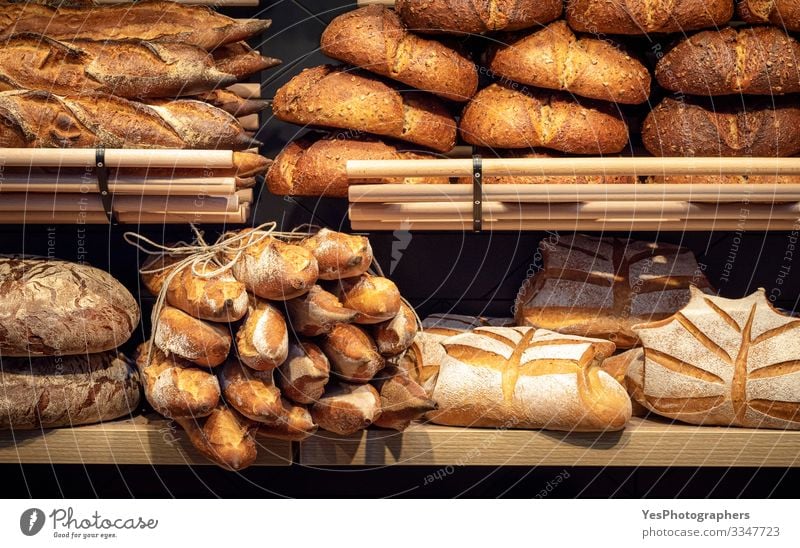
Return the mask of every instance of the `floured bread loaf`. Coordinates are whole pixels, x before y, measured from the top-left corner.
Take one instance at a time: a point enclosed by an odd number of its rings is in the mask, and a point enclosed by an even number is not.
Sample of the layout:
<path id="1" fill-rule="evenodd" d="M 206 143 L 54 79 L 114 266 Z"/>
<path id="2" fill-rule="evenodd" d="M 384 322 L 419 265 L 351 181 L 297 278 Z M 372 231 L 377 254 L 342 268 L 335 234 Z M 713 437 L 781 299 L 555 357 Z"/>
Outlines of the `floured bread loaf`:
<path id="1" fill-rule="evenodd" d="M 442 343 L 446 350 L 432 398 L 440 408 L 428 414 L 430 421 L 444 425 L 514 428 L 529 428 L 572 431 L 601 431 L 623 429 L 631 415 L 631 403 L 625 389 L 601 368 L 602 361 L 614 352 L 614 344 L 606 341 L 556 333 L 548 330 L 525 327 L 506 328 L 484 327 L 448 338 Z"/>
<path id="2" fill-rule="evenodd" d="M 636 345 L 637 337 L 632 328 L 634 324 L 665 318 L 678 310 L 689 301 L 689 285 L 708 290 L 711 286 L 690 250 L 670 244 L 593 237 L 577 234 L 563 237 L 554 244 L 544 240 L 540 245 L 543 258 L 542 269 L 524 282 L 517 299 L 516 316 L 518 325 L 530 325 L 564 333 L 609 339 L 622 349 Z"/>
<path id="3" fill-rule="evenodd" d="M 781 314 L 770 305 L 763 289 L 743 299 L 728 299 L 706 295 L 693 288 L 690 303 L 670 318 L 634 327 L 644 346 L 644 363 L 634 361 L 628 372 L 628 378 L 634 399 L 654 413 L 693 424 L 794 429 L 800 429 L 800 319 Z"/>

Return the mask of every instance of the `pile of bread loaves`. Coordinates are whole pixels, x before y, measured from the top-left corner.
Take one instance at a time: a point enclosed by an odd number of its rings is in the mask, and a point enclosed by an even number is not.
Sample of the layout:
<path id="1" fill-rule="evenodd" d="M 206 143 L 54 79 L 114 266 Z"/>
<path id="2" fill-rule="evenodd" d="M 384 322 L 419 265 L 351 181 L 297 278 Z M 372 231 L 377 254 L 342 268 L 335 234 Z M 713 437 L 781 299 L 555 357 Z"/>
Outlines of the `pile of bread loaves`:
<path id="1" fill-rule="evenodd" d="M 156 256 L 141 267 L 144 285 L 165 304 L 155 308 L 153 338 L 140 346 L 136 357 L 147 400 L 157 412 L 176 421 L 186 430 L 193 444 L 212 460 L 225 468 L 239 470 L 251 464 L 258 454 L 254 435 L 300 441 L 321 428 L 344 436 L 373 425 L 401 430 L 436 406 L 419 386 L 393 363 L 411 345 L 418 329 L 414 310 L 404 302 L 394 282 L 372 273 L 373 253 L 367 238 L 323 229 L 300 238 L 250 229 L 232 235 L 237 239 L 216 263 L 193 263 L 178 255 Z M 220 270 L 220 263 L 231 267 Z"/>
<path id="2" fill-rule="evenodd" d="M 788 31 L 800 31 L 798 0 L 772 2 L 738 1 L 738 19 L 760 26 L 728 26 L 734 15 L 734 0 L 714 0 L 702 5 L 690 0 L 661 3 L 642 0 L 566 0 L 514 1 L 483 3 L 436 0 L 396 0 L 395 9 L 370 5 L 335 18 L 321 36 L 321 52 L 348 65 L 315 67 L 303 71 L 278 91 L 272 108 L 277 118 L 298 124 L 348 130 L 321 137 L 304 137 L 288 145 L 268 174 L 269 189 L 275 194 L 345 196 L 348 182 L 344 167 L 348 159 L 396 159 L 426 157 L 451 151 L 457 138 L 487 154 L 509 157 L 639 154 L 642 147 L 655 156 L 792 156 L 800 153 L 800 108 L 786 95 L 800 92 L 800 44 Z M 637 176 L 597 176 L 579 178 L 535 176 L 489 178 L 487 183 L 634 183 Z M 728 183 L 773 181 L 775 177 L 717 176 L 702 181 Z M 441 178 L 393 178 L 351 182 L 441 183 Z M 646 46 L 649 59 L 638 58 L 630 41 L 653 34 Z M 486 33 L 484 40 L 470 38 L 471 48 L 453 46 L 451 38 Z M 644 182 L 689 183 L 692 177 L 661 177 Z M 655 103 L 642 122 L 638 105 Z M 480 64 L 474 64 L 464 49 L 474 49 Z M 479 74 L 489 83 L 478 91 Z M 445 35 L 441 42 L 430 35 Z"/>

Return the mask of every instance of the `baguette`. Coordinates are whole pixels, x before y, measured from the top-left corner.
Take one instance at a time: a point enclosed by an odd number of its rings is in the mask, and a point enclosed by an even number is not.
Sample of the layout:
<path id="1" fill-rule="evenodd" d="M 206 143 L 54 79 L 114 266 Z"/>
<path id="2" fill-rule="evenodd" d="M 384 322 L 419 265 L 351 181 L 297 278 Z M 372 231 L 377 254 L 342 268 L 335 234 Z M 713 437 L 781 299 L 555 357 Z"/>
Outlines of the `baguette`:
<path id="1" fill-rule="evenodd" d="M 281 392 L 274 384 L 272 371 L 255 371 L 245 366 L 235 359 L 228 359 L 224 366 L 220 368 L 219 379 L 225 401 L 244 417 L 260 423 L 274 424 L 282 420 L 285 411 L 281 399 Z"/>
<path id="2" fill-rule="evenodd" d="M 529 94 L 517 90 L 506 84 L 492 84 L 479 92 L 465 108 L 461 118 L 460 131 L 463 140 L 469 143 L 494 148 L 519 148 L 544 147 L 574 154 L 612 154 L 621 152 L 628 142 L 628 128 L 620 116 L 605 105 L 589 103 L 583 104 L 564 95 L 539 93 Z"/>
<path id="3" fill-rule="evenodd" d="M 584 97 L 625 104 L 638 104 L 647 101 L 650 93 L 651 79 L 648 69 L 640 62 L 605 40 L 576 36 L 563 19 L 516 40 L 493 47 L 488 54 L 489 68 L 494 74 L 524 84 L 549 89 L 564 91 Z"/>
<path id="4" fill-rule="evenodd" d="M 176 43 L 183 43 L 210 50 L 224 44 L 241 41 L 264 32 L 271 24 L 270 20 L 249 19 L 244 21 L 232 19 L 203 6 L 192 6 L 181 3 L 156 0 L 131 3 L 126 2 L 113 5 L 97 5 L 90 8 L 50 7 L 30 2 L 22 3 L 0 3 L 0 39 L 6 39 L 10 34 L 23 32 L 46 33 L 51 37 L 62 40 L 86 39 L 103 41 L 112 38 L 119 40 L 141 40 Z"/>
<path id="5" fill-rule="evenodd" d="M 366 160 L 431 159 L 431 155 L 403 151 L 397 147 L 380 141 L 361 137 L 343 139 L 331 138 L 311 139 L 305 137 L 288 143 L 275 159 L 267 175 L 267 186 L 272 194 L 305 196 L 347 197 L 349 184 L 407 183 L 431 183 L 448 184 L 450 179 L 443 177 L 404 177 L 369 179 L 348 179 L 346 172 L 346 162 L 351 159 Z"/>
<path id="6" fill-rule="evenodd" d="M 800 43 L 780 29 L 770 27 L 730 28 L 701 32 L 680 42 L 658 62 L 655 74 L 660 85 L 671 91 L 699 95 L 725 95 L 734 94 L 779 95 L 800 92 Z"/>
<path id="7" fill-rule="evenodd" d="M 330 361 L 331 368 L 338 377 L 346 381 L 356 383 L 365 383 L 370 381 L 380 369 L 384 368 L 385 362 L 378 352 L 375 343 L 367 333 L 359 327 L 351 324 L 336 324 L 331 331 L 322 338 L 321 347 Z"/>
<path id="8" fill-rule="evenodd" d="M 384 356 L 396 356 L 404 352 L 411 346 L 418 331 L 417 320 L 416 314 L 412 308 L 403 301 L 399 312 L 391 319 L 375 325 L 373 332 L 373 337 L 380 353 Z"/>
<path id="9" fill-rule="evenodd" d="M 310 412 L 305 406 L 293 404 L 285 399 L 283 400 L 284 410 L 283 418 L 274 424 L 259 424 L 256 434 L 264 437 L 289 441 L 302 441 L 315 433 L 318 429 L 318 425 L 314 423 Z"/>
<path id="10" fill-rule="evenodd" d="M 468 1 L 456 0 L 396 0 L 395 8 L 405 23 L 414 31 L 437 33 L 466 33 L 473 34 L 505 30 L 512 31 L 549 23 L 560 16 L 563 8 L 562 0 L 472 0 Z"/>
<path id="11" fill-rule="evenodd" d="M 303 336 L 318 336 L 330 332 L 334 325 L 341 323 L 350 323 L 356 316 L 358 312 L 343 306 L 338 297 L 315 284 L 305 295 L 286 301 L 286 307 L 293 331 Z"/>
<path id="12" fill-rule="evenodd" d="M 3 356 L 0 383 L 0 430 L 9 429 L 16 430 L 43 429 L 110 421 L 132 415 L 139 405 L 140 393 L 140 383 L 138 374 L 124 355 L 115 351 L 92 354 L 38 358 L 11 358 Z"/>
<path id="13" fill-rule="evenodd" d="M 374 324 L 384 322 L 393 319 L 400 310 L 402 299 L 397 286 L 387 278 L 366 274 L 357 277 L 343 279 L 335 283 L 335 293 L 339 298 L 345 308 L 354 309 L 357 313 L 353 321 L 360 324 Z"/>
<path id="14" fill-rule="evenodd" d="M 737 15 L 744 21 L 750 23 L 770 23 L 784 29 L 792 31 L 800 31 L 800 1 L 796 0 L 737 0 Z"/>
<path id="15" fill-rule="evenodd" d="M 271 371 L 277 367 L 286 360 L 288 353 L 288 329 L 283 315 L 269 302 L 253 297 L 246 318 L 236 334 L 236 346 L 239 359 L 245 364 L 256 371 Z"/>
<path id="16" fill-rule="evenodd" d="M 195 367 L 192 363 L 175 356 L 168 356 L 155 346 L 151 347 L 152 343 L 149 341 L 141 344 L 137 349 L 136 362 L 144 388 L 146 399 L 156 412 L 168 418 L 197 418 L 209 415 L 218 405 L 221 393 L 220 387 L 216 376 L 206 370 Z M 151 357 L 148 363 L 148 353 Z"/>
<path id="17" fill-rule="evenodd" d="M 356 66 L 450 100 L 466 101 L 477 92 L 478 76 L 476 66 L 465 56 L 437 41 L 423 38 L 407 31 L 397 14 L 384 6 L 371 5 L 337 16 L 327 27 L 321 37 L 321 51 L 327 56 Z"/>
<path id="18" fill-rule="evenodd" d="M 261 71 L 280 65 L 281 61 L 278 59 L 262 56 L 245 42 L 239 42 L 225 45 L 214 50 L 211 54 L 214 65 L 218 71 L 228 74 L 233 75 L 237 81 L 242 80 Z"/>
<path id="19" fill-rule="evenodd" d="M 304 70 L 277 91 L 273 103 L 273 113 L 280 120 L 297 124 L 322 126 L 368 132 L 414 143 L 441 152 L 448 152 L 454 147 L 456 136 L 456 123 L 446 107 L 437 99 L 419 92 L 401 92 L 374 77 L 327 65 Z"/>
<path id="20" fill-rule="evenodd" d="M 207 417 L 198 419 L 186 418 L 176 418 L 176 422 L 185 430 L 192 444 L 206 457 L 223 468 L 233 471 L 241 470 L 251 465 L 257 457 L 257 448 L 250 431 L 255 428 L 232 409 L 221 404 Z"/>
<path id="21" fill-rule="evenodd" d="M 654 33 L 684 33 L 691 30 L 706 28 L 720 28 L 733 17 L 733 0 L 711 0 L 704 2 L 697 0 L 675 0 L 668 2 L 647 2 L 643 0 L 567 0 L 566 14 L 569 25 L 576 31 L 597 34 L 643 35 Z"/>
<path id="22" fill-rule="evenodd" d="M 270 101 L 258 99 L 244 98 L 228 90 L 222 89 L 215 89 L 215 90 L 204 92 L 196 95 L 196 98 L 206 102 L 223 110 L 236 117 L 241 117 L 258 113 L 270 107 Z"/>
<path id="23" fill-rule="evenodd" d="M 315 423 L 325 430 L 344 436 L 350 435 L 369 426 L 379 418 L 381 413 L 381 401 L 380 396 L 375 388 L 368 384 L 357 384 L 337 383 L 327 389 L 325 395 L 311 407 L 311 414 Z"/>
<path id="24" fill-rule="evenodd" d="M 373 263 L 373 252 L 367 237 L 333 231 L 323 227 L 315 234 L 302 241 L 300 245 L 309 250 L 314 256 L 319 266 L 319 279 L 324 280 L 335 280 L 363 275 Z"/>
<path id="25" fill-rule="evenodd" d="M 435 411 L 438 407 L 421 386 L 409 377 L 407 373 L 396 366 L 388 366 L 377 374 L 372 383 L 379 393 L 381 402 L 381 415 L 373 422 L 377 426 L 402 431 L 409 427 L 411 422 L 422 418 L 426 413 Z"/>
<path id="26" fill-rule="evenodd" d="M 302 341 L 291 344 L 287 360 L 280 367 L 277 376 L 277 383 L 284 395 L 294 403 L 303 404 L 313 404 L 321 397 L 329 380 L 330 366 L 328 359 L 319 347 L 310 342 Z"/>
<path id="27" fill-rule="evenodd" d="M 796 131 L 800 124 L 800 109 L 795 102 L 783 101 L 748 102 L 744 107 L 738 101 L 711 107 L 702 102 L 690 101 L 681 102 L 671 98 L 666 98 L 646 116 L 642 129 L 642 140 L 649 153 L 658 156 L 792 156 L 800 154 L 800 132 Z"/>
<path id="28" fill-rule="evenodd" d="M 204 367 L 215 367 L 223 363 L 229 354 L 231 343 L 231 337 L 227 328 L 198 319 L 176 308 L 169 306 L 164 306 L 159 315 L 157 326 L 153 335 L 154 344 L 167 355 L 174 355 Z"/>

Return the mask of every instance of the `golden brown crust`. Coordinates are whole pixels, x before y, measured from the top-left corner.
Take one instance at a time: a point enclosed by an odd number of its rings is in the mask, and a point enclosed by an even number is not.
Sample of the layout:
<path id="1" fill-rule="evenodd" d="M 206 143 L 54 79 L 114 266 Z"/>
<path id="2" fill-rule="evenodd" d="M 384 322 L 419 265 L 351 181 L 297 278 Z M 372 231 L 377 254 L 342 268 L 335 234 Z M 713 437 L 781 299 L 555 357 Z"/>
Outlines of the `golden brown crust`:
<path id="1" fill-rule="evenodd" d="M 250 432 L 251 428 L 246 419 L 240 416 L 231 408 L 221 405 L 216 408 L 209 416 L 201 419 L 180 418 L 174 419 L 185 430 L 192 444 L 205 456 L 223 468 L 234 471 L 241 470 L 251 465 L 257 457 L 257 450 L 255 442 Z"/>
<path id="2" fill-rule="evenodd" d="M 575 31 L 596 34 L 609 34 L 642 35 L 652 33 L 665 33 L 682 32 L 711 27 L 717 28 L 722 26 L 733 17 L 733 0 L 675 0 L 671 2 L 646 2 L 626 0 L 567 0 L 566 17 L 569 24 Z"/>
<path id="3" fill-rule="evenodd" d="M 311 252 L 317 260 L 320 273 L 318 277 L 322 280 L 334 280 L 358 276 L 365 273 L 371 265 L 373 260 L 373 254 L 368 238 L 358 235 L 352 235 L 323 228 L 315 234 L 303 240 L 300 244 Z"/>
<path id="4" fill-rule="evenodd" d="M 258 371 L 271 371 L 285 361 L 288 353 L 288 329 L 285 319 L 279 310 L 269 302 L 252 296 L 246 319 L 237 331 L 236 338 L 237 355 L 242 362 L 251 368 Z"/>
<path id="5" fill-rule="evenodd" d="M 226 361 L 219 374 L 220 383 L 226 402 L 244 416 L 252 420 L 262 423 L 274 424 L 283 419 L 286 413 L 281 400 L 281 392 L 274 384 L 272 371 L 255 371 L 239 362 L 234 357 Z"/>
<path id="6" fill-rule="evenodd" d="M 399 368 L 395 366 L 388 366 L 377 374 L 372 383 L 379 392 L 381 401 L 381 414 L 374 424 L 380 427 L 403 431 L 414 421 L 420 419 L 427 413 L 437 409 L 436 403 L 430 399 L 424 389 Z"/>
<path id="7" fill-rule="evenodd" d="M 330 333 L 326 334 L 321 341 L 321 346 L 329 360 L 333 372 L 340 378 L 350 382 L 365 383 L 370 381 L 379 370 L 383 368 L 385 363 L 371 337 L 360 327 L 350 324 L 336 324 Z"/>
<path id="8" fill-rule="evenodd" d="M 313 404 L 321 397 L 328 382 L 330 371 L 330 365 L 328 359 L 318 346 L 308 341 L 300 341 L 290 345 L 289 355 L 287 359 L 281 366 L 277 374 L 277 382 L 283 394 L 294 403 L 303 404 Z"/>
<path id="9" fill-rule="evenodd" d="M 380 396 L 375 388 L 368 384 L 355 384 L 339 383 L 328 387 L 325 394 L 311 409 L 313 420 L 323 429 L 343 436 L 350 435 L 371 425 L 381 416 L 381 401 Z"/>
<path id="10" fill-rule="evenodd" d="M 796 0 L 738 0 L 737 5 L 737 15 L 744 21 L 750 23 L 770 23 L 778 27 L 793 31 L 800 31 L 800 1 Z"/>
<path id="11" fill-rule="evenodd" d="M 338 296 L 344 307 L 352 309 L 358 312 L 353 322 L 361 324 L 371 324 L 380 323 L 394 318 L 400 310 L 402 300 L 399 290 L 395 284 L 387 278 L 366 274 L 357 277 L 343 279 L 334 283 L 334 292 Z"/>
<path id="12" fill-rule="evenodd" d="M 258 52 L 252 48 L 245 42 L 235 42 L 237 43 L 227 44 L 215 49 L 211 54 L 214 62 L 214 66 L 220 71 L 232 75 L 238 80 L 242 80 L 263 70 L 275 67 L 282 62 L 278 59 L 261 56 Z"/>
<path id="13" fill-rule="evenodd" d="M 284 416 L 276 424 L 260 424 L 257 431 L 257 435 L 269 438 L 290 441 L 302 441 L 315 433 L 318 429 L 318 425 L 314 423 L 310 412 L 305 406 L 292 404 L 289 400 L 283 399 L 282 401 L 284 408 Z"/>
<path id="14" fill-rule="evenodd" d="M 223 363 L 229 354 L 231 343 L 231 336 L 227 328 L 198 319 L 176 308 L 169 306 L 164 306 L 159 315 L 157 326 L 153 335 L 154 344 L 166 354 L 177 356 L 201 366 L 210 367 L 215 367 Z"/>
<path id="15" fill-rule="evenodd" d="M 376 324 L 373 330 L 373 336 L 379 351 L 384 356 L 395 356 L 400 354 L 407 350 L 413 343 L 418 330 L 417 317 L 413 309 L 406 303 L 402 301 L 400 310 L 395 317 L 382 323 Z"/>
<path id="16" fill-rule="evenodd" d="M 503 30 L 517 30 L 547 23 L 561 16 L 563 6 L 561 0 L 429 0 L 396 0 L 395 7 L 403 20 L 413 31 L 436 33 L 480 33 Z"/>
<path id="17" fill-rule="evenodd" d="M 206 92 L 197 95 L 196 98 L 207 102 L 225 111 L 234 116 L 239 117 L 258 113 L 270 107 L 270 102 L 266 100 L 246 98 L 240 96 L 235 93 L 225 89 L 217 89 Z"/>
<path id="18" fill-rule="evenodd" d="M 291 323 L 291 328 L 295 334 L 307 336 L 318 336 L 329 332 L 337 323 L 350 323 L 355 317 L 358 312 L 343 306 L 338 297 L 315 284 L 305 295 L 286 301 L 286 307 Z"/>

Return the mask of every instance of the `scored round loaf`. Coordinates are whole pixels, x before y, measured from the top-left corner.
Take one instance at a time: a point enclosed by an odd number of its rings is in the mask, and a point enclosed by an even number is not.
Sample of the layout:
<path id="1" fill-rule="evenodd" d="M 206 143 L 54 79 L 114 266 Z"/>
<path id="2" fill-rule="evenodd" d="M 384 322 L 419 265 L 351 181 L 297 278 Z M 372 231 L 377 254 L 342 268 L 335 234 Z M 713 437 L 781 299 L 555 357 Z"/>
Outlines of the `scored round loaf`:
<path id="1" fill-rule="evenodd" d="M 380 369 L 384 367 L 385 361 L 379 353 L 373 340 L 362 328 L 352 324 L 336 324 L 331 331 L 322 338 L 321 347 L 328 358 L 333 372 L 340 378 L 350 382 L 365 383 L 370 381 Z"/>
<path id="2" fill-rule="evenodd" d="M 174 419 L 185 430 L 192 444 L 205 456 L 225 469 L 236 471 L 243 469 L 251 465 L 256 460 L 257 454 L 256 444 L 250 432 L 253 427 L 246 418 L 242 417 L 233 409 L 224 405 L 220 405 L 208 416 L 200 419 L 182 418 Z"/>
<path id="3" fill-rule="evenodd" d="M 286 399 L 283 399 L 284 413 L 283 417 L 277 423 L 271 424 L 260 424 L 255 434 L 269 438 L 290 441 L 302 441 L 312 435 L 317 431 L 318 427 L 314 422 L 310 412 L 305 406 L 299 405 L 295 405 Z"/>
<path id="4" fill-rule="evenodd" d="M 0 357 L 15 357 L 92 354 L 114 349 L 126 342 L 139 322 L 139 307 L 130 292 L 108 273 L 89 266 L 58 260 L 28 259 L 0 256 Z"/>
<path id="5" fill-rule="evenodd" d="M 331 21 L 320 38 L 321 52 L 328 56 L 453 101 L 466 101 L 477 91 L 478 75 L 475 64 L 459 52 L 435 40 L 426 39 L 407 31 L 397 14 L 384 6 L 371 5 L 342 14 Z"/>
<path id="6" fill-rule="evenodd" d="M 220 370 L 219 377 L 221 388 L 226 402 L 244 416 L 252 420 L 262 423 L 274 424 L 283 419 L 285 412 L 281 399 L 281 392 L 274 384 L 272 371 L 255 371 L 245 366 L 236 359 L 228 359 L 225 364 Z"/>
<path id="7" fill-rule="evenodd" d="M 288 329 L 285 319 L 279 310 L 267 301 L 253 297 L 246 317 L 236 334 L 236 346 L 239 359 L 250 368 L 259 371 L 271 371 L 285 361 L 288 353 Z"/>
<path id="8" fill-rule="evenodd" d="M 311 407 L 311 414 L 315 423 L 325 430 L 341 435 L 350 435 L 371 425 L 381 416 L 381 401 L 380 396 L 376 389 L 369 384 L 358 384 L 336 383 L 327 388 L 323 397 Z"/>
<path id="9" fill-rule="evenodd" d="M 318 336 L 329 332 L 337 323 L 350 323 L 355 317 L 358 312 L 343 306 L 338 297 L 315 284 L 305 295 L 286 301 L 286 308 L 290 321 L 290 326 L 294 333 L 306 336 Z"/>
<path id="10" fill-rule="evenodd" d="M 738 94 L 777 95 L 800 92 L 800 43 L 780 29 L 769 27 L 729 28 L 700 32 L 680 42 L 658 62 L 655 74 L 660 85 L 671 91 L 697 95 L 721 95 Z"/>
<path id="11" fill-rule="evenodd" d="M 367 274 L 356 277 L 339 280 L 334 286 L 334 293 L 338 296 L 344 307 L 355 310 L 357 313 L 354 319 L 354 323 L 365 324 L 371 324 L 380 323 L 394 318 L 400 310 L 402 300 L 399 290 L 395 284 L 388 278 Z"/>
<path id="12" fill-rule="evenodd" d="M 800 132 L 796 131 L 800 124 L 800 107 L 795 102 L 775 100 L 761 102 L 751 101 L 744 107 L 737 100 L 727 104 L 716 104 L 712 107 L 699 101 L 680 101 L 667 97 L 649 113 L 642 126 L 642 140 L 649 153 L 658 156 L 751 156 L 784 157 L 800 154 Z"/>
<path id="13" fill-rule="evenodd" d="M 310 251 L 316 259 L 319 267 L 319 280 L 335 280 L 358 276 L 365 273 L 371 265 L 373 260 L 373 252 L 368 238 L 358 235 L 354 235 L 333 231 L 327 228 L 322 228 L 315 234 L 302 241 L 300 245 Z"/>
<path id="14" fill-rule="evenodd" d="M 166 354 L 177 356 L 201 366 L 210 367 L 215 367 L 223 363 L 227 357 L 231 347 L 231 336 L 227 328 L 198 319 L 176 308 L 165 305 L 159 314 L 153 337 L 154 344 Z"/>
<path id="15" fill-rule="evenodd" d="M 744 21 L 750 23 L 769 23 L 788 30 L 795 31 L 800 31 L 800 0 L 738 0 L 737 5 L 737 15 Z"/>
<path id="16" fill-rule="evenodd" d="M 495 0 L 491 1 L 471 0 L 396 0 L 395 8 L 407 26 L 414 31 L 433 33 L 468 33 L 473 34 L 504 30 L 511 31 L 548 23 L 561 15 L 563 7 L 563 0 Z"/>
<path id="17" fill-rule="evenodd" d="M 720 28 L 733 17 L 733 0 L 673 0 L 669 2 L 647 2 L 640 0 L 567 0 L 566 17 L 570 27 L 579 32 L 598 34 L 644 35 L 652 33 L 679 33 L 704 28 Z"/>
<path id="18" fill-rule="evenodd" d="M 330 364 L 328 358 L 317 345 L 307 341 L 291 343 L 287 360 L 282 364 L 277 373 L 277 383 L 284 395 L 294 403 L 303 404 L 314 404 L 323 394 L 330 375 Z"/>
<path id="19" fill-rule="evenodd" d="M 538 93 L 527 93 L 514 89 L 510 84 L 492 84 L 477 93 L 464 110 L 460 124 L 460 134 L 467 143 L 493 148 L 520 148 L 543 147 L 576 154 L 612 154 L 620 152 L 628 142 L 628 128 L 621 116 L 605 104 L 581 103 L 563 94 Z"/>
<path id="20" fill-rule="evenodd" d="M 586 37 L 577 37 L 563 19 L 509 43 L 493 46 L 488 55 L 488 68 L 496 75 L 524 84 L 549 89 L 564 91 L 584 97 L 625 104 L 638 104 L 646 101 L 650 93 L 651 78 L 648 69 L 639 61 L 607 41 Z"/>
<path id="21" fill-rule="evenodd" d="M 412 307 L 402 301 L 399 312 L 391 319 L 375 325 L 373 331 L 373 337 L 380 353 L 384 356 L 395 356 L 405 351 L 411 346 L 418 331 L 417 317 Z"/>
<path id="22" fill-rule="evenodd" d="M 381 415 L 373 422 L 377 426 L 402 431 L 406 429 L 412 421 L 421 419 L 426 413 L 437 410 L 437 405 L 420 385 L 409 377 L 407 373 L 396 366 L 389 365 L 378 373 L 372 383 L 379 393 L 381 402 Z"/>
<path id="23" fill-rule="evenodd" d="M 321 126 L 362 131 L 410 142 L 441 152 L 448 152 L 455 146 L 456 124 L 448 109 L 439 99 L 419 91 L 399 91 L 376 77 L 328 65 L 323 65 L 304 70 L 277 91 L 273 103 L 273 113 L 278 119 L 296 124 Z"/>

